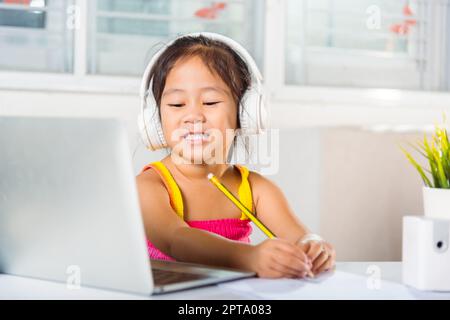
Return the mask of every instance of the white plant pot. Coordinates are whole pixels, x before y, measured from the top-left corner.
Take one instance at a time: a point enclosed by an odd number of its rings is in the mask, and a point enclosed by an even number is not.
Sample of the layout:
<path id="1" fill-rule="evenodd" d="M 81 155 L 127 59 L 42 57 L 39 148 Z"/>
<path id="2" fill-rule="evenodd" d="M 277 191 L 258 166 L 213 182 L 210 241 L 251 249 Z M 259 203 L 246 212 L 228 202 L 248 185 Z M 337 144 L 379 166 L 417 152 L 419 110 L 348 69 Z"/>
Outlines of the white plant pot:
<path id="1" fill-rule="evenodd" d="M 440 219 L 445 219 L 450 220 L 450 189 L 432 188 L 423 186 L 423 194 L 424 214 L 426 217 Z"/>

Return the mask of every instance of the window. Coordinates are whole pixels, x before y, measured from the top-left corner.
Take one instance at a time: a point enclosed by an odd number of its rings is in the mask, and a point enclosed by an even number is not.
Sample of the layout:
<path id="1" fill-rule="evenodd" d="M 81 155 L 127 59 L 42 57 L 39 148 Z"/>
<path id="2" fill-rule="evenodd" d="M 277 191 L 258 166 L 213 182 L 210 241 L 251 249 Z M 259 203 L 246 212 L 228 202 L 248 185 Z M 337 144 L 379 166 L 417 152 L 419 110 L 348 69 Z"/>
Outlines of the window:
<path id="1" fill-rule="evenodd" d="M 230 37 L 241 43 L 256 59 L 258 64 L 262 67 L 263 31 L 264 0 L 249 0 L 215 2 L 211 1 L 189 0 L 98 0 L 89 2 L 89 17 L 88 74 L 140 76 L 151 56 L 169 40 L 180 34 L 191 32 L 207 31 L 220 33 Z"/>
<path id="2" fill-rule="evenodd" d="M 73 32 L 66 27 L 67 16 L 66 9 L 68 5 L 68 0 L 0 0 L 0 45 L 1 49 L 0 60 L 0 70 L 55 72 L 63 73 L 72 71 L 72 52 Z"/>
<path id="3" fill-rule="evenodd" d="M 372 88 L 438 90 L 450 90 L 450 0 L 164 0 L 0 0 L 0 88 L 37 88 L 135 93 L 139 85 L 139 78 L 152 55 L 171 39 L 182 33 L 203 31 L 218 32 L 235 39 L 248 49 L 263 73 L 271 98 L 296 102 L 303 101 L 306 93 L 311 95 L 308 99 L 323 99 L 325 89 L 350 97 L 344 90 L 353 89 L 352 94 L 365 91 L 352 88 Z M 45 82 L 41 73 L 45 73 Z"/>
<path id="4" fill-rule="evenodd" d="M 285 10 L 286 14 L 285 71 L 285 83 L 290 85 L 337 86 L 408 89 L 424 89 L 428 90 L 447 89 L 446 70 L 449 56 L 445 43 L 449 41 L 446 13 L 450 13 L 447 1 L 421 0 L 410 1 L 406 0 L 313 0 L 287 0 Z"/>

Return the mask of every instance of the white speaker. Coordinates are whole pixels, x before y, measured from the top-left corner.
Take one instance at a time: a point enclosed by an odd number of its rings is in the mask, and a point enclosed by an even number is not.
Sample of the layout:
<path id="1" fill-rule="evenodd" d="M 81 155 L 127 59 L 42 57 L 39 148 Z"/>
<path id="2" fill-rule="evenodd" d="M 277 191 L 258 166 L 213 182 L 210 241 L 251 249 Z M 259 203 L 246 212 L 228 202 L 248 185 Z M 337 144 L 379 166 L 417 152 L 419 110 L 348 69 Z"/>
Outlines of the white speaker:
<path id="1" fill-rule="evenodd" d="M 450 291 L 450 252 L 449 248 L 450 220 L 432 218 L 421 216 L 405 216 L 403 219 L 403 239 L 402 244 L 403 276 L 403 283 L 420 290 L 441 291 Z"/>

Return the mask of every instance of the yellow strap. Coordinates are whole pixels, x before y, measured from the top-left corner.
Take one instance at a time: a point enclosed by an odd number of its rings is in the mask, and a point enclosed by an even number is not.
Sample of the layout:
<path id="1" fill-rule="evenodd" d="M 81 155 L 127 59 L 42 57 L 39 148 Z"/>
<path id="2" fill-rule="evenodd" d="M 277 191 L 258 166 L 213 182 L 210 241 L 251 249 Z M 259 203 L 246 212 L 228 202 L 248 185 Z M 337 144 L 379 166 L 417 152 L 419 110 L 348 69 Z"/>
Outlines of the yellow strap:
<path id="1" fill-rule="evenodd" d="M 159 161 L 152 163 L 159 171 L 163 176 L 165 180 L 166 184 L 169 189 L 169 194 L 171 202 L 173 208 L 181 219 L 183 219 L 183 215 L 184 209 L 182 196 L 179 188 L 171 174 L 164 164 Z"/>
<path id="2" fill-rule="evenodd" d="M 162 162 L 158 161 L 150 164 L 155 167 L 162 175 L 165 181 L 166 186 L 167 186 L 172 207 L 176 212 L 178 216 L 182 219 L 184 218 L 184 208 L 182 195 L 180 190 L 173 177 L 170 172 Z M 237 165 L 236 166 L 240 171 L 242 180 L 238 190 L 238 198 L 249 210 L 253 212 L 253 205 L 251 188 L 248 180 L 249 170 L 245 166 Z M 242 211 L 240 219 L 243 220 L 250 220 Z"/>
<path id="3" fill-rule="evenodd" d="M 248 179 L 249 171 L 245 166 L 237 165 L 236 166 L 240 172 L 241 173 L 242 181 L 239 187 L 238 191 L 238 195 L 239 199 L 246 208 L 253 212 L 253 205 L 251 188 Z M 249 218 L 242 212 L 240 220 L 248 220 Z"/>

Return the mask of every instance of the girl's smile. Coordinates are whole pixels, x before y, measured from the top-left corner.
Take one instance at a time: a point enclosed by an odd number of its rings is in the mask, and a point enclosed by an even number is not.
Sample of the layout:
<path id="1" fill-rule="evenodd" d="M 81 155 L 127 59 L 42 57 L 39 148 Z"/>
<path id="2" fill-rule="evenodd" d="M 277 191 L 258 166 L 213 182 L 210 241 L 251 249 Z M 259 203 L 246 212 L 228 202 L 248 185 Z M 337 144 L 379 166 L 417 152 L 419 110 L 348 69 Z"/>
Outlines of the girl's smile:
<path id="1" fill-rule="evenodd" d="M 194 145 L 205 144 L 205 143 L 210 141 L 209 138 L 210 137 L 208 133 L 201 132 L 193 133 L 190 133 L 184 136 L 183 139 L 187 142 Z"/>

